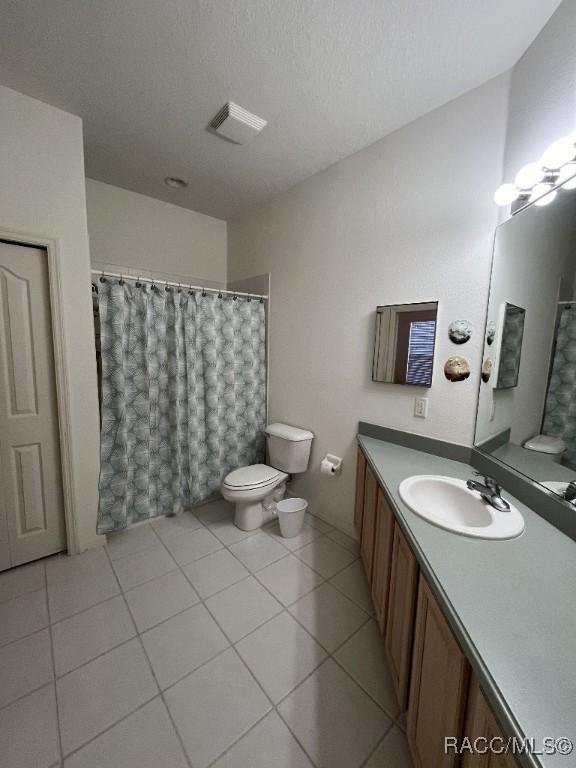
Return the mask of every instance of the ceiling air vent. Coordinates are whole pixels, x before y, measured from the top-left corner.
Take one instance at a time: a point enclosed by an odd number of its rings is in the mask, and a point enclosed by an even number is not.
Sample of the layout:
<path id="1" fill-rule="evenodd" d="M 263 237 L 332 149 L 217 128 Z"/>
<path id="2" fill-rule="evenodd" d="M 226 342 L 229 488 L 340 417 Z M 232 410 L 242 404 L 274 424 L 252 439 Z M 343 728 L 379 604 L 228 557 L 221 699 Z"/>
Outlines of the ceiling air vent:
<path id="1" fill-rule="evenodd" d="M 267 125 L 267 121 L 249 112 L 233 102 L 228 102 L 223 106 L 212 120 L 209 125 L 212 131 L 234 143 L 242 145 L 250 142 Z"/>

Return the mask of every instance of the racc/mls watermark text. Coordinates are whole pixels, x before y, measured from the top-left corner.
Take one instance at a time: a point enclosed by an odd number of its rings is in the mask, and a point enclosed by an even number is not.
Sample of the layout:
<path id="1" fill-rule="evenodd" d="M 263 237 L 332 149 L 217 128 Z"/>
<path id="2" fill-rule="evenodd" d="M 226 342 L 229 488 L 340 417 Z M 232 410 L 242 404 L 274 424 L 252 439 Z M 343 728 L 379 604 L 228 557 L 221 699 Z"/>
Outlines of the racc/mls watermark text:
<path id="1" fill-rule="evenodd" d="M 496 737 L 491 738 L 481 737 L 473 739 L 466 737 L 460 739 L 448 735 L 444 740 L 444 754 L 491 754 L 500 755 L 504 754 L 517 755 L 527 754 L 536 756 L 547 755 L 569 755 L 573 752 L 574 746 L 572 740 L 566 737 L 544 737 L 540 740 L 533 738 L 512 738 Z"/>

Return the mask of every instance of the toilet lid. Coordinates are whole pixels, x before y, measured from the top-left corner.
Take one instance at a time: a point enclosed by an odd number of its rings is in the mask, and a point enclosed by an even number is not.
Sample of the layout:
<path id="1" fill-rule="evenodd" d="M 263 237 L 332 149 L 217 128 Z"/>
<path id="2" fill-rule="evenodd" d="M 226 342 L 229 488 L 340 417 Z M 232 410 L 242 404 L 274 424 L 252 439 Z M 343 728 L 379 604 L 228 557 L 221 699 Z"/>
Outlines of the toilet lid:
<path id="1" fill-rule="evenodd" d="M 280 475 L 280 471 L 274 468 L 264 464 L 255 464 L 248 466 L 239 468 L 227 475 L 224 482 L 228 487 L 243 488 L 250 487 L 252 488 L 268 484 Z"/>
<path id="2" fill-rule="evenodd" d="M 566 449 L 566 445 L 563 439 L 540 434 L 531 438 L 525 442 L 523 447 L 529 450 L 556 455 L 562 454 Z"/>

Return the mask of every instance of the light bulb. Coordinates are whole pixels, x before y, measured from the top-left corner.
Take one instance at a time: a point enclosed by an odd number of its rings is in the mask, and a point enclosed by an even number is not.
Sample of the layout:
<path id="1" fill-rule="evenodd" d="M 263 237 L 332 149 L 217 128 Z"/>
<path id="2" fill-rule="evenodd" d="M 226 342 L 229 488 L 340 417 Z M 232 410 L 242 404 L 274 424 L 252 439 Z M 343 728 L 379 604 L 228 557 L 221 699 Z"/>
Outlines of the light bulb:
<path id="1" fill-rule="evenodd" d="M 515 180 L 516 185 L 521 189 L 529 189 L 543 180 L 545 176 L 545 172 L 539 163 L 529 163 L 521 168 L 516 175 Z"/>
<path id="2" fill-rule="evenodd" d="M 542 157 L 542 165 L 549 169 L 557 169 L 568 163 L 574 159 L 576 155 L 576 149 L 573 136 L 566 136 L 554 142 L 547 148 Z"/>
<path id="3" fill-rule="evenodd" d="M 551 203 L 557 195 L 557 191 L 548 183 L 539 183 L 533 187 L 529 202 L 539 206 L 545 206 Z"/>
<path id="4" fill-rule="evenodd" d="M 496 191 L 493 198 L 495 203 L 500 206 L 506 206 L 518 199 L 519 191 L 516 185 L 511 183 L 504 183 Z"/>

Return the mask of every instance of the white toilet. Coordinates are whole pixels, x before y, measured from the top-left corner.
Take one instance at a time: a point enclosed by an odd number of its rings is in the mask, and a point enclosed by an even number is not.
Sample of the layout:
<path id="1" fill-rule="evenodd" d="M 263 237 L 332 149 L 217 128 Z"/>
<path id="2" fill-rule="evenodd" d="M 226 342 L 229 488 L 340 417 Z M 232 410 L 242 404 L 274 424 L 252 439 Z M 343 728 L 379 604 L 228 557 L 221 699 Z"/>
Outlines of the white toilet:
<path id="1" fill-rule="evenodd" d="M 566 443 L 560 438 L 539 434 L 525 441 L 523 445 L 525 449 L 544 454 L 552 461 L 556 463 L 561 463 L 562 456 L 566 449 Z"/>
<path id="2" fill-rule="evenodd" d="M 281 423 L 276 423 L 267 426 L 265 431 L 270 465 L 256 464 L 236 469 L 227 475 L 221 487 L 223 497 L 236 505 L 234 521 L 236 526 L 243 530 L 252 530 L 260 527 L 273 517 L 276 503 L 282 499 L 286 491 L 286 484 L 289 474 L 303 473 L 308 467 L 312 440 L 314 436 L 312 432 Z"/>

